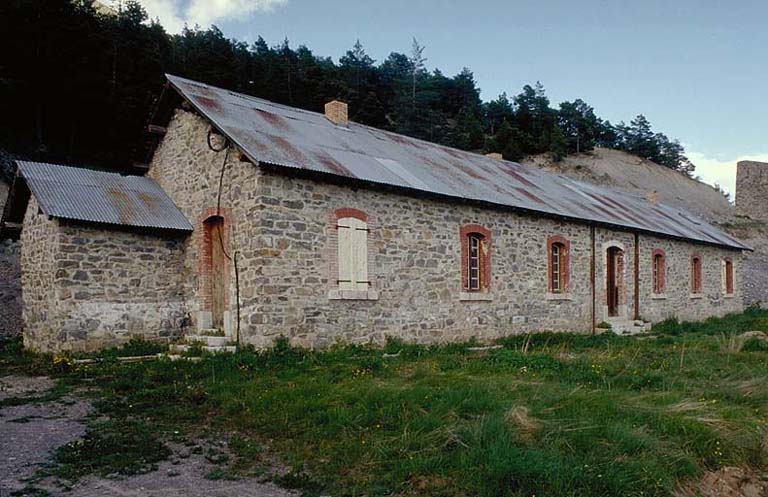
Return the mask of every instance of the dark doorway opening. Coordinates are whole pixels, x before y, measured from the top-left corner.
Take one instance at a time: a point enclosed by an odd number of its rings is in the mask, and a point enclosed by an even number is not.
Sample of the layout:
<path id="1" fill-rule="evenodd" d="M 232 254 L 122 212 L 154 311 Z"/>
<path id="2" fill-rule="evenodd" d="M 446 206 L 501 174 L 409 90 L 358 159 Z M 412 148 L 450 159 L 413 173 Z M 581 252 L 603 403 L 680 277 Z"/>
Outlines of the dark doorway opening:
<path id="1" fill-rule="evenodd" d="M 615 317 L 619 315 L 619 309 L 621 290 L 621 281 L 623 261 L 623 251 L 617 247 L 608 247 L 606 257 L 607 304 L 609 317 Z"/>

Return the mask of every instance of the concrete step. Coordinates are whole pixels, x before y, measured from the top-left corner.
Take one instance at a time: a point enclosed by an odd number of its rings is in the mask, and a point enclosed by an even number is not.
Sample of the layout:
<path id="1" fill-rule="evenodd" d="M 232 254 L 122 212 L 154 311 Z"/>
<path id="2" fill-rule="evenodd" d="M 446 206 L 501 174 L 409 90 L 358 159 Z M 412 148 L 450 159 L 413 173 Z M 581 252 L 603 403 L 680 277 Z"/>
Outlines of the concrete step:
<path id="1" fill-rule="evenodd" d="M 611 325 L 611 329 L 614 333 L 622 335 L 632 335 L 646 333 L 650 331 L 652 325 L 641 320 L 632 320 L 619 318 L 617 319 L 609 319 L 607 322 Z"/>
<path id="2" fill-rule="evenodd" d="M 216 345 L 212 346 L 208 345 L 203 345 L 200 347 L 202 351 L 212 353 L 233 353 L 237 351 L 237 347 L 233 345 Z M 193 345 L 187 344 L 171 344 L 169 349 L 172 354 L 184 354 L 190 351 Z"/>
<path id="3" fill-rule="evenodd" d="M 221 336 L 215 336 L 203 335 L 197 334 L 199 335 L 187 335 L 184 340 L 188 343 L 200 343 L 206 346 L 222 346 L 226 345 L 230 341 L 229 337 Z"/>
<path id="4" fill-rule="evenodd" d="M 203 359 L 201 358 L 203 357 L 195 356 L 185 356 L 178 354 L 166 354 L 165 357 L 172 361 L 176 361 L 183 360 L 191 362 L 198 362 Z"/>
<path id="5" fill-rule="evenodd" d="M 215 328 L 209 328 L 211 329 L 206 329 L 198 330 L 197 335 L 212 336 L 223 336 L 224 334 L 223 330 Z"/>

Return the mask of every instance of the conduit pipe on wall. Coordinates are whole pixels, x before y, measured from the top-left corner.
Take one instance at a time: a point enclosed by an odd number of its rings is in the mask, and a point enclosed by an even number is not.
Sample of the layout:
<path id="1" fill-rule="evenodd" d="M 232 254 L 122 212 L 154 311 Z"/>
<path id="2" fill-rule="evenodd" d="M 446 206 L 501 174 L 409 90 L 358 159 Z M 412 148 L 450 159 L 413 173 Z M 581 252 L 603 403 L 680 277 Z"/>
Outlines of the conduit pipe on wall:
<path id="1" fill-rule="evenodd" d="M 591 308 L 591 333 L 594 335 L 596 331 L 596 280 L 595 282 L 596 274 L 596 245 L 595 226 L 591 224 L 590 229 L 591 252 L 590 261 L 590 276 L 592 297 Z"/>
<path id="2" fill-rule="evenodd" d="M 639 287 L 639 235 L 636 231 L 634 234 L 634 320 L 639 320 L 640 318 Z"/>
<path id="3" fill-rule="evenodd" d="M 239 251 L 235 250 L 232 255 L 228 253 L 224 245 L 222 231 L 219 229 L 219 241 L 222 251 L 227 258 L 233 262 L 235 275 L 236 305 L 236 342 L 239 348 L 241 336 L 240 329 L 241 318 L 240 295 L 239 273 L 238 260 Z M 216 215 L 221 217 L 221 200 L 223 188 L 223 182 L 230 150 L 232 146 L 229 140 L 225 138 L 223 147 L 218 148 L 214 147 L 211 139 L 214 131 L 212 127 L 208 130 L 207 141 L 209 149 L 216 153 L 225 152 L 220 174 L 217 194 Z M 233 225 L 229 229 L 234 230 Z M 234 231 L 232 238 L 234 242 Z"/>

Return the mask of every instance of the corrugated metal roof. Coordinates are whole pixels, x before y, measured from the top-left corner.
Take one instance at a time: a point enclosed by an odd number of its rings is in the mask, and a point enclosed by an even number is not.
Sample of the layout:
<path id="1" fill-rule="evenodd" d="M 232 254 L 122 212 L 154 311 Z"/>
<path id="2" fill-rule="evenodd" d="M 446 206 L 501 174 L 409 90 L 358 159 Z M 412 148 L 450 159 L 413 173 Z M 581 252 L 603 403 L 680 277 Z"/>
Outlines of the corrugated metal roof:
<path id="1" fill-rule="evenodd" d="M 192 231 L 193 227 L 159 185 L 151 178 L 135 176 L 125 176 L 114 173 L 43 163 L 17 161 L 19 173 L 23 178 L 45 214 L 52 217 L 105 224 L 187 231 Z"/>
<path id="2" fill-rule="evenodd" d="M 641 196 L 611 190 L 509 161 L 500 160 L 423 141 L 351 122 L 346 126 L 334 125 L 322 114 L 294 108 L 177 77 L 168 74 L 168 81 L 188 102 L 240 148 L 252 161 L 325 173 L 377 183 L 494 204 L 624 228 L 649 232 L 711 244 L 741 249 L 750 249 L 728 234 L 684 211 L 667 205 L 651 203 Z"/>

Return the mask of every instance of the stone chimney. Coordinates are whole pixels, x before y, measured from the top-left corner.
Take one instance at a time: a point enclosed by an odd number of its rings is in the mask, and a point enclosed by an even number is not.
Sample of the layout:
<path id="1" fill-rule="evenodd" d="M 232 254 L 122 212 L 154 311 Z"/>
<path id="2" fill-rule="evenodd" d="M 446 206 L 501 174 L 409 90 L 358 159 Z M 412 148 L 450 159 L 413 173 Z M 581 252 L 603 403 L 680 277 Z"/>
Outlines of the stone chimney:
<path id="1" fill-rule="evenodd" d="M 646 193 L 645 197 L 649 202 L 653 204 L 657 204 L 658 202 L 658 195 L 657 191 L 653 190 Z"/>
<path id="2" fill-rule="evenodd" d="M 346 103 L 336 100 L 334 100 L 325 104 L 325 114 L 326 118 L 335 124 L 344 126 L 348 125 L 348 106 Z"/>
<path id="3" fill-rule="evenodd" d="M 501 153 L 497 153 L 496 152 L 492 153 L 489 153 L 485 154 L 486 156 L 490 158 L 499 160 L 503 160 L 503 156 Z"/>

